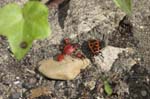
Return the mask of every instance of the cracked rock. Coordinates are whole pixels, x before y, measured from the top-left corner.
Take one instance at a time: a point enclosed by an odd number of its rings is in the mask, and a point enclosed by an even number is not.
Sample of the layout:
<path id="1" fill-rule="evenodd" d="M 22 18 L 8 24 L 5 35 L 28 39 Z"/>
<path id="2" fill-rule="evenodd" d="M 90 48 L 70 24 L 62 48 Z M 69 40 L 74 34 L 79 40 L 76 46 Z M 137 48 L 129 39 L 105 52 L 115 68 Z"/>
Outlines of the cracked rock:
<path id="1" fill-rule="evenodd" d="M 102 71 L 106 71 L 106 72 L 111 70 L 112 67 L 114 62 L 115 62 L 118 57 L 118 54 L 122 53 L 123 51 L 127 52 L 131 52 L 134 51 L 129 48 L 121 48 L 110 46 L 108 46 L 106 47 L 101 50 L 101 54 L 97 55 L 99 56 L 94 56 L 95 61 L 96 65 L 100 67 Z M 127 63 L 133 66 L 136 62 L 132 59 L 130 58 L 126 60 L 125 59 L 125 63 Z"/>

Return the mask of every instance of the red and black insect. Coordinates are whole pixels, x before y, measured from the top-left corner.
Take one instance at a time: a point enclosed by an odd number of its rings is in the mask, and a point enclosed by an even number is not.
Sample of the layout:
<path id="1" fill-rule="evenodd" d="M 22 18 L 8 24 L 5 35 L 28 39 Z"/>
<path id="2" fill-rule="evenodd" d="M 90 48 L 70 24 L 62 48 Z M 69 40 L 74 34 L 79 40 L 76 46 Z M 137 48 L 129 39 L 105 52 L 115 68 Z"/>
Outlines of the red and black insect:
<path id="1" fill-rule="evenodd" d="M 90 56 L 100 55 L 103 61 L 104 56 L 103 58 L 103 56 L 101 52 L 101 50 L 104 46 L 104 42 L 102 41 L 101 43 L 99 40 L 95 39 L 92 39 L 88 40 L 88 47 L 91 53 Z M 94 57 L 91 57 L 91 61 L 95 61 Z"/>
<path id="2" fill-rule="evenodd" d="M 100 53 L 101 47 L 100 41 L 95 39 L 90 39 L 88 42 L 88 46 L 90 50 L 93 55 L 98 55 Z"/>

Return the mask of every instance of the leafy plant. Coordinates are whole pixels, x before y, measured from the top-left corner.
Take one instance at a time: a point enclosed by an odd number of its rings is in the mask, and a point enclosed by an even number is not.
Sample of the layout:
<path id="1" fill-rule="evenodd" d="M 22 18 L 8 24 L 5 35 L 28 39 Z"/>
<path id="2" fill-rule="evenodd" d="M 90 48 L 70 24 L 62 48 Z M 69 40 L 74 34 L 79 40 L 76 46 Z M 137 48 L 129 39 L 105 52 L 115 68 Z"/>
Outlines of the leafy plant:
<path id="1" fill-rule="evenodd" d="M 131 14 L 132 6 L 131 8 L 132 4 L 132 0 L 113 0 L 117 6 L 121 8 L 123 10 L 129 15 Z"/>
<path id="2" fill-rule="evenodd" d="M 6 36 L 10 45 L 11 49 L 13 53 L 17 59 L 22 59 L 24 56 L 28 51 L 32 45 L 32 42 L 37 39 L 43 39 L 49 36 L 50 32 L 51 32 L 50 27 L 48 21 L 48 8 L 43 4 L 38 1 L 40 0 L 30 0 L 30 1 L 26 3 L 23 7 L 21 7 L 15 3 L 9 4 L 2 8 L 0 8 L 0 35 Z M 114 0 L 114 1 L 116 4 L 118 6 L 128 14 L 131 14 L 131 0 Z M 56 2 L 59 0 L 53 0 Z M 60 1 L 63 2 L 63 0 Z"/>
<path id="3" fill-rule="evenodd" d="M 29 1 L 22 7 L 14 3 L 6 5 L 5 7 L 1 8 L 0 9 L 0 35 L 3 35 L 7 37 L 12 51 L 16 58 L 20 60 L 21 59 L 22 59 L 24 55 L 25 55 L 32 45 L 32 42 L 36 39 L 43 39 L 50 35 L 50 31 L 51 33 L 50 27 L 48 21 L 48 8 L 43 4 L 38 1 Z"/>
<path id="4" fill-rule="evenodd" d="M 113 91 L 108 81 L 106 79 L 104 82 L 104 89 L 107 94 L 107 95 L 111 95 Z"/>

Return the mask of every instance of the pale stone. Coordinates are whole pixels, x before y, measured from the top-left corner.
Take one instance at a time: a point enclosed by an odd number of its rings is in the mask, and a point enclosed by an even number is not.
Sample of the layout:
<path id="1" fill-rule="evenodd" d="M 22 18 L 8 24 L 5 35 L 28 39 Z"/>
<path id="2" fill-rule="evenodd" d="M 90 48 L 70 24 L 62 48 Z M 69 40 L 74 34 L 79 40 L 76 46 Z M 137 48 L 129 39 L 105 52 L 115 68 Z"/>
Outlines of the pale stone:
<path id="1" fill-rule="evenodd" d="M 111 69 L 113 64 L 118 57 L 118 54 L 123 52 L 124 51 L 129 53 L 133 53 L 133 49 L 129 48 L 121 48 L 110 46 L 109 46 L 105 47 L 105 48 L 101 50 L 101 55 L 95 56 L 94 55 L 95 62 L 99 67 L 100 65 L 101 70 L 104 71 L 110 71 L 110 69 Z M 131 60 L 126 61 L 132 65 L 134 65 L 136 62 L 134 60 L 130 59 Z"/>
<path id="2" fill-rule="evenodd" d="M 97 81 L 89 81 L 84 84 L 85 86 L 90 88 L 90 90 L 93 90 L 95 88 L 96 82 Z"/>
<path id="3" fill-rule="evenodd" d="M 85 69 L 89 64 L 90 61 L 89 60 L 85 58 L 85 59 L 72 58 L 71 56 L 65 56 L 64 60 L 60 61 L 57 61 L 52 58 L 48 59 L 49 60 L 44 60 L 39 63 L 40 64 L 39 71 L 45 76 L 52 79 L 68 80 L 71 80 L 75 78 L 80 72 L 81 69 Z"/>

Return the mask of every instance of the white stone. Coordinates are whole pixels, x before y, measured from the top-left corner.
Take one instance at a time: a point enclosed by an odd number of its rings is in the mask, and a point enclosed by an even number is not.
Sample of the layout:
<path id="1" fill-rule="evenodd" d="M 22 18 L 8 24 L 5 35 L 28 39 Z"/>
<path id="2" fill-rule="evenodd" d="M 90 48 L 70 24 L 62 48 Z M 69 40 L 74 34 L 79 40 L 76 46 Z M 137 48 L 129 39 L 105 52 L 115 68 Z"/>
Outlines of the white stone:
<path id="1" fill-rule="evenodd" d="M 103 49 L 101 51 L 102 57 L 101 55 L 95 56 L 94 55 L 95 62 L 99 67 L 100 65 L 100 68 L 104 71 L 109 71 L 111 68 L 113 64 L 118 57 L 118 54 L 123 52 L 124 51 L 128 52 L 131 51 L 131 48 L 121 48 L 110 46 L 108 46 Z"/>
<path id="2" fill-rule="evenodd" d="M 16 85 L 20 83 L 20 81 L 15 81 L 14 84 Z"/>

